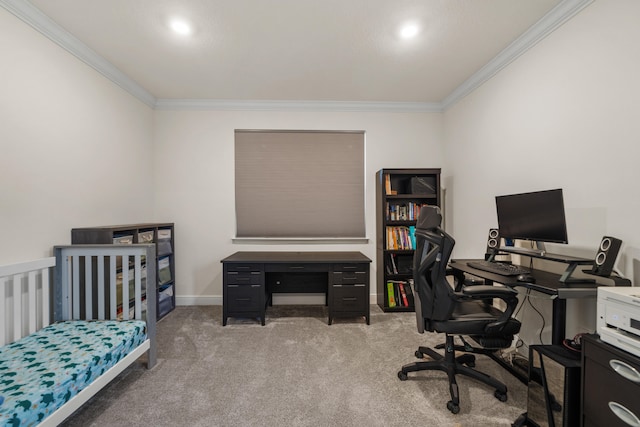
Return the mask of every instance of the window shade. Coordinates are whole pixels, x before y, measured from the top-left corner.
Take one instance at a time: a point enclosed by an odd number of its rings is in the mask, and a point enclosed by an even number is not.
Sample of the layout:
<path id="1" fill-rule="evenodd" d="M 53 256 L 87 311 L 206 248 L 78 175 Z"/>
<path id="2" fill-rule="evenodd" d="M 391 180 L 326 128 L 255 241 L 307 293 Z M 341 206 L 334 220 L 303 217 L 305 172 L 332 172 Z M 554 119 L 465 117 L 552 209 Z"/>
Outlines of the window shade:
<path id="1" fill-rule="evenodd" d="M 262 238 L 365 238 L 364 131 L 271 131 L 235 130 L 235 181 L 237 237 Z"/>

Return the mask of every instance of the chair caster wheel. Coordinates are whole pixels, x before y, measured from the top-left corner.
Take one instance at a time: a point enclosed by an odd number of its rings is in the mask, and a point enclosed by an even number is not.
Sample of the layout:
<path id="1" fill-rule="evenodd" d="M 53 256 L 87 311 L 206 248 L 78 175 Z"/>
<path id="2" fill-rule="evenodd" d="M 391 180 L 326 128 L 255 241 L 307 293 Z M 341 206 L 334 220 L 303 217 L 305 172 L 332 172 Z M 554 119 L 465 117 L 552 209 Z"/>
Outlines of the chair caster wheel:
<path id="1" fill-rule="evenodd" d="M 402 381 L 406 381 L 408 378 L 407 374 L 402 371 L 399 371 L 397 375 L 398 375 L 398 378 Z"/>
<path id="2" fill-rule="evenodd" d="M 415 353 L 415 357 L 419 359 L 422 359 L 424 356 L 424 354 L 418 350 L 416 350 Z"/>
<path id="3" fill-rule="evenodd" d="M 447 408 L 451 413 L 455 414 L 459 413 L 460 409 L 459 405 L 455 404 L 453 401 L 449 401 L 448 403 L 447 401 Z"/>
<path id="4" fill-rule="evenodd" d="M 494 394 L 494 395 L 498 400 L 502 402 L 506 402 L 508 398 L 507 395 L 507 393 L 503 393 L 497 390 L 496 390 Z"/>

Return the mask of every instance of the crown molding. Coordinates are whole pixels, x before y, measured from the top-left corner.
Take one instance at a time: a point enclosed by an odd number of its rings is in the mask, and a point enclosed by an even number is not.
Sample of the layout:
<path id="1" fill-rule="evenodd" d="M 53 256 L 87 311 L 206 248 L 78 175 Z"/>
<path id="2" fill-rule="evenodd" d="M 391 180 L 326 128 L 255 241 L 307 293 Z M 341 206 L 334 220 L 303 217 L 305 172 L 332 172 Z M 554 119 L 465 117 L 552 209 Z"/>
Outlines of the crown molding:
<path id="1" fill-rule="evenodd" d="M 459 86 L 441 102 L 436 103 L 420 102 L 359 102 L 337 101 L 274 101 L 191 99 L 158 99 L 108 61 L 61 27 L 26 0 L 0 0 L 0 5 L 87 64 L 144 103 L 155 109 L 162 110 L 242 110 L 265 111 L 330 111 L 353 112 L 444 112 L 485 82 L 595 0 L 564 0 L 542 18 L 489 62 Z"/>
<path id="2" fill-rule="evenodd" d="M 458 87 L 442 101 L 441 106 L 444 112 L 467 95 L 472 92 L 517 58 L 527 51 L 595 0 L 563 0 L 531 27 L 467 80 Z"/>
<path id="3" fill-rule="evenodd" d="M 293 111 L 338 112 L 397 112 L 401 113 L 414 112 L 442 112 L 441 104 L 437 103 L 403 102 L 359 102 L 337 101 L 293 101 L 227 100 L 194 99 L 157 99 L 154 109 L 161 110 L 235 110 L 258 111 Z"/>
<path id="4" fill-rule="evenodd" d="M 141 101 L 151 107 L 155 105 L 156 99 L 153 95 L 104 58 L 91 49 L 70 33 L 61 27 L 29 2 L 25 0 L 0 0 L 0 5 L 60 46 L 97 71 Z"/>

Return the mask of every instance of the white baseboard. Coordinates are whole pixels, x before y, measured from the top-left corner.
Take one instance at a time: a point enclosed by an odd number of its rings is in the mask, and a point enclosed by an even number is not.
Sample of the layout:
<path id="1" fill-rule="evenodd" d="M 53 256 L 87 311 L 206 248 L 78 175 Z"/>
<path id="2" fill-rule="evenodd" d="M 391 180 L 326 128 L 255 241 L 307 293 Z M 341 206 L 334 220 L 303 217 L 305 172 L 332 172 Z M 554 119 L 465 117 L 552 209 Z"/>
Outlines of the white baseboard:
<path id="1" fill-rule="evenodd" d="M 324 304 L 324 295 L 319 297 L 315 294 L 310 295 L 298 294 L 274 294 L 274 304 Z M 202 296 L 189 295 L 185 296 L 176 296 L 176 305 L 179 306 L 215 305 L 222 305 L 223 301 L 223 297 L 219 295 Z M 376 304 L 377 300 L 376 294 L 370 294 L 370 304 Z"/>

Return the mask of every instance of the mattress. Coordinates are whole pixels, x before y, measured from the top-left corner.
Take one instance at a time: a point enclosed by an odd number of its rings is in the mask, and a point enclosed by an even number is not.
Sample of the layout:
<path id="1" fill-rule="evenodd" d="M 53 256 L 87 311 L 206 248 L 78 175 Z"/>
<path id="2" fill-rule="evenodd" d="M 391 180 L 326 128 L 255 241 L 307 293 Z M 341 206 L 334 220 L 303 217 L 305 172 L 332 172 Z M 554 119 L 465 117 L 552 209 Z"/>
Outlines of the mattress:
<path id="1" fill-rule="evenodd" d="M 146 326 L 144 321 L 134 320 L 130 321 L 68 321 L 53 324 L 6 346 L 0 347 L 0 426 L 32 426 L 39 423 L 132 351 L 146 340 Z"/>

